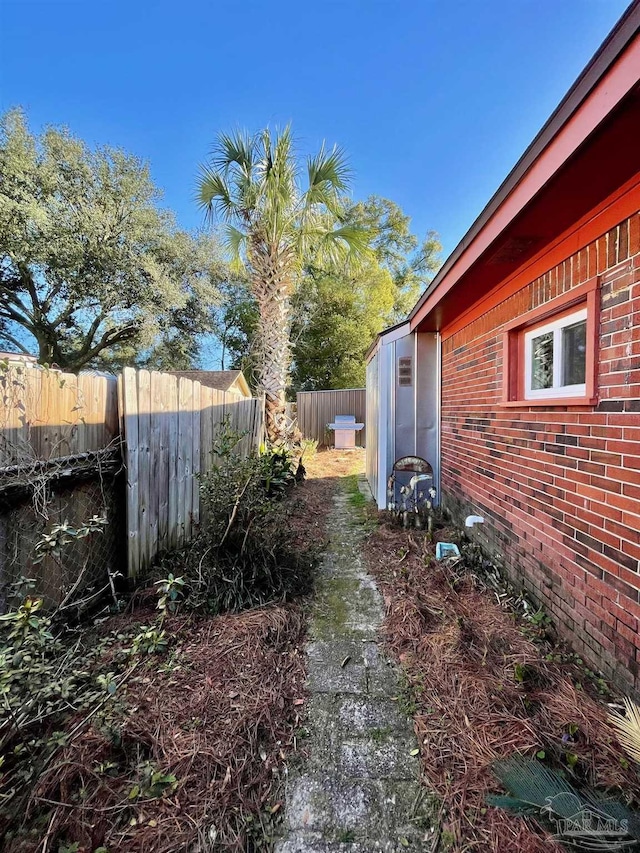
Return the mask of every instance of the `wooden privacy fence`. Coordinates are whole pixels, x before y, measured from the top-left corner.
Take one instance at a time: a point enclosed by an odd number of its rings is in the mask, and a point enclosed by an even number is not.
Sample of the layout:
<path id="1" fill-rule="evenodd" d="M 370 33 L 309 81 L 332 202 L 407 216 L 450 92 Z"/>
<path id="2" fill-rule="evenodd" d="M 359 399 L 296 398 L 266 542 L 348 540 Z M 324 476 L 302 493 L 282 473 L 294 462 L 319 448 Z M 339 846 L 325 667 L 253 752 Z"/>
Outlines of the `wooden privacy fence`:
<path id="1" fill-rule="evenodd" d="M 342 390 L 297 392 L 297 415 L 298 425 L 304 437 L 313 440 L 317 440 L 319 445 L 333 445 L 332 433 L 326 429 L 328 423 L 333 422 L 336 415 L 355 415 L 357 422 L 365 422 L 365 428 L 356 434 L 356 443 L 360 446 L 365 446 L 366 420 L 366 389 L 348 389 Z"/>
<path id="2" fill-rule="evenodd" d="M 204 386 L 196 381 L 163 373 L 126 368 L 119 379 L 119 391 L 125 447 L 124 453 L 127 481 L 128 572 L 133 578 L 148 566 L 156 554 L 180 546 L 188 541 L 200 517 L 198 474 L 207 473 L 214 461 L 212 446 L 220 424 L 228 415 L 231 427 L 243 436 L 238 449 L 245 456 L 258 448 L 263 436 L 263 401 L 255 398 L 245 398 Z"/>
<path id="3" fill-rule="evenodd" d="M 0 364 L 0 612 L 4 609 L 7 588 L 22 576 L 35 578 L 37 590 L 50 606 L 56 604 L 81 575 L 80 594 L 102 589 L 117 571 L 135 576 L 161 551 L 183 545 L 193 533 L 200 515 L 198 473 L 208 471 L 213 463 L 212 447 L 220 424 L 227 415 L 232 428 L 242 435 L 238 450 L 246 456 L 259 446 L 263 435 L 263 401 L 202 386 L 199 382 L 166 374 L 127 368 L 119 378 L 87 372 L 73 375 L 28 364 Z M 56 525 L 67 523 L 78 530 L 94 515 L 106 517 L 108 523 L 97 533 L 64 546 L 64 559 L 34 562 L 36 543 Z"/>
<path id="4" fill-rule="evenodd" d="M 4 609 L 7 588 L 22 576 L 34 578 L 37 590 L 50 606 L 60 602 L 63 590 L 82 576 L 80 592 L 104 586 L 108 573 L 121 568 L 124 550 L 121 546 L 122 526 L 119 522 L 120 495 L 118 491 L 117 472 L 123 466 L 121 462 L 116 378 L 90 373 L 75 375 L 22 363 L 4 363 L 0 368 L 0 610 Z M 57 525 L 68 523 L 72 529 L 79 529 L 94 515 L 107 517 L 108 524 L 99 535 L 77 540 L 65 550 L 63 561 L 47 556 L 40 562 L 34 562 L 36 543 Z"/>
<path id="5" fill-rule="evenodd" d="M 0 467 L 25 464 L 33 460 L 46 461 L 102 449 L 112 444 L 119 434 L 117 390 L 116 377 L 90 373 L 71 374 L 13 363 L 0 370 L 0 390 L 2 401 L 0 408 Z"/>

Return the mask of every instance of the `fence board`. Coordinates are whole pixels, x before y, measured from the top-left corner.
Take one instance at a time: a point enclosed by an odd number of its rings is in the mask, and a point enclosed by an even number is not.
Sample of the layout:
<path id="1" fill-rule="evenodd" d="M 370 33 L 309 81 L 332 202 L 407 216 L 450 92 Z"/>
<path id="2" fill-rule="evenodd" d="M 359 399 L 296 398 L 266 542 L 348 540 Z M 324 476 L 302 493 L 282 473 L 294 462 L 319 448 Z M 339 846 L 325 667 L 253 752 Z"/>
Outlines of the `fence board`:
<path id="1" fill-rule="evenodd" d="M 336 415 L 344 414 L 355 415 L 356 421 L 365 423 L 365 428 L 356 434 L 356 445 L 365 447 L 366 439 L 366 389 L 346 389 L 342 390 L 299 392 L 297 396 L 297 417 L 298 425 L 304 437 L 311 440 L 316 440 L 320 446 L 333 444 L 332 433 L 326 430 L 326 425 L 334 421 Z"/>
<path id="2" fill-rule="evenodd" d="M 141 559 L 144 563 L 148 562 L 151 550 L 150 539 L 150 523 L 151 519 L 150 506 L 152 502 L 150 478 L 151 422 L 150 377 L 149 370 L 141 370 L 137 372 L 138 388 L 138 475 L 139 479 L 138 498 L 138 526 L 140 533 L 140 551 Z"/>
<path id="3" fill-rule="evenodd" d="M 199 487 L 200 461 L 201 419 L 201 395 L 202 387 L 199 382 L 194 382 L 193 389 L 192 412 L 193 410 L 191 453 L 192 453 L 191 462 L 192 469 L 191 474 L 191 484 L 192 488 L 191 503 L 191 513 L 190 524 L 193 531 L 199 522 L 200 515 L 199 510 Z"/>
<path id="4" fill-rule="evenodd" d="M 186 441 L 189 434 L 187 425 L 187 421 L 191 413 L 187 411 L 191 381 L 181 376 L 178 380 L 178 431 L 177 454 L 178 506 L 177 528 L 176 536 L 179 545 L 184 541 L 186 510 L 185 504 L 186 498 Z"/>
<path id="5" fill-rule="evenodd" d="M 116 439 L 119 433 L 116 377 L 105 377 L 88 373 L 77 376 L 54 370 L 46 370 L 39 367 L 12 364 L 0 370 L 0 467 L 22 463 L 30 459 L 43 460 L 90 451 L 103 449 Z"/>
<path id="6" fill-rule="evenodd" d="M 156 542 L 161 550 L 162 535 L 160 529 L 161 501 L 168 505 L 168 488 L 166 484 L 166 444 L 163 440 L 162 433 L 165 422 L 164 402 L 162 394 L 162 383 L 161 374 L 153 370 L 150 374 L 150 412 L 156 413 L 156 417 L 150 417 L 150 448 L 154 448 L 154 455 L 152 460 L 150 450 L 150 472 L 149 476 L 150 488 L 149 515 L 148 521 L 150 533 L 149 542 Z"/>
<path id="7" fill-rule="evenodd" d="M 141 561 L 139 519 L 138 507 L 139 503 L 139 482 L 138 459 L 139 450 L 138 433 L 138 401 L 136 371 L 131 368 L 124 368 L 121 379 L 122 385 L 122 397 L 124 405 L 124 417 L 127 482 L 127 507 L 128 573 L 134 579 Z"/>
<path id="8" fill-rule="evenodd" d="M 178 534 L 179 527 L 178 516 L 179 491 L 178 470 L 178 382 L 177 377 L 164 374 L 163 379 L 167 396 L 167 408 L 165 415 L 168 421 L 169 436 L 168 440 L 169 450 L 169 462 L 168 466 L 169 478 L 168 519 L 167 548 L 175 548 L 179 545 Z"/>

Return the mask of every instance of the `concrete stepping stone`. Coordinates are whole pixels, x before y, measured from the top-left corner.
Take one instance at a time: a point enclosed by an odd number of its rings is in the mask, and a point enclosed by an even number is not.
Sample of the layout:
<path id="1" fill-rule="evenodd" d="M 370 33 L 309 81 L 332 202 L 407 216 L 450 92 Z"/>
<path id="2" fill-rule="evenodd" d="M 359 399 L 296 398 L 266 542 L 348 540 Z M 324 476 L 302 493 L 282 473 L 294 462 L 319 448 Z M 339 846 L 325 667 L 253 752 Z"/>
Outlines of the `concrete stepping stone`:
<path id="1" fill-rule="evenodd" d="M 379 630 L 383 620 L 383 602 L 374 580 L 366 572 L 359 548 L 367 532 L 345 492 L 336 495 L 329 521 L 332 538 L 323 559 L 311 616 L 310 640 L 307 646 L 307 689 L 310 695 L 303 739 L 305 758 L 288 772 L 285 800 L 286 835 L 275 846 L 276 853 L 311 853 L 315 851 L 359 853 L 423 850 L 432 837 L 434 805 L 420 781 L 419 761 L 415 752 L 417 745 L 411 722 L 402 712 L 400 675 L 396 665 L 381 652 Z"/>

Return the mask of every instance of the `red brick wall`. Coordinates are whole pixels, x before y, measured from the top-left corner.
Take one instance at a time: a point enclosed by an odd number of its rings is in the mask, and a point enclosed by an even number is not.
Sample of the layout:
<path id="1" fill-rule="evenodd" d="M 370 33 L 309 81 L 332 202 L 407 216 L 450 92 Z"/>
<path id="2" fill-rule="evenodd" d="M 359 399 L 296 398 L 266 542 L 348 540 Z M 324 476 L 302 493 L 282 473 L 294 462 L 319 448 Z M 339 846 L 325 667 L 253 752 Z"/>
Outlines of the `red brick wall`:
<path id="1" fill-rule="evenodd" d="M 487 521 L 477 535 L 504 566 L 549 611 L 559 629 L 581 653 L 599 665 L 608 674 L 635 691 L 640 691 L 640 596 L 640 216 L 636 214 L 448 338 L 443 332 L 442 403 L 442 487 L 444 503 L 459 518 L 478 511 Z M 571 289 L 598 274 L 601 288 L 600 342 L 597 389 L 599 404 L 592 407 L 561 406 L 501 408 L 503 359 L 502 327 L 505 323 Z"/>

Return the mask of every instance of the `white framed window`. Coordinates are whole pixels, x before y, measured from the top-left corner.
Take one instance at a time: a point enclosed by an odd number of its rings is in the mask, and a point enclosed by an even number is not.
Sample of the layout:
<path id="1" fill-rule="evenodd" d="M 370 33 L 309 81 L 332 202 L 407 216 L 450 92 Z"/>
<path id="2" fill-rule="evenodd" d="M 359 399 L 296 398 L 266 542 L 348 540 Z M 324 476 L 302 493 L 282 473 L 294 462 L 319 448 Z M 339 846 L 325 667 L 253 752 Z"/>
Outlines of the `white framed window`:
<path id="1" fill-rule="evenodd" d="M 525 332 L 524 337 L 525 378 L 524 399 L 538 399 L 564 397 L 580 397 L 586 394 L 587 340 L 587 309 L 585 308 Z"/>

